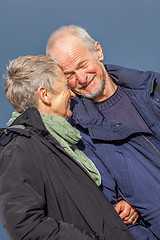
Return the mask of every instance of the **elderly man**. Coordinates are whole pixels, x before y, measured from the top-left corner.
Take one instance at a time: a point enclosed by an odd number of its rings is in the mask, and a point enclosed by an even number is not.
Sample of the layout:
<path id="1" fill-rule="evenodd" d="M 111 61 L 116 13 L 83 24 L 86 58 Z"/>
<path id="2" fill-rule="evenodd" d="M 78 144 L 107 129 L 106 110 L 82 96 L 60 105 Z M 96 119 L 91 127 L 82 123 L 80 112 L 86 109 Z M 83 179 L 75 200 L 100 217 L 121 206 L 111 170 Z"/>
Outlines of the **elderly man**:
<path id="1" fill-rule="evenodd" d="M 76 145 L 80 137 L 79 131 L 71 126 L 66 120 L 72 115 L 70 108 L 69 102 L 75 95 L 67 86 L 67 81 L 65 76 L 56 61 L 46 56 L 24 56 L 11 61 L 7 69 L 7 80 L 4 85 L 6 96 L 16 111 L 12 115 L 12 120 L 9 127 L 0 133 L 0 144 L 3 149 L 0 155 L 0 211 L 2 218 L 2 222 L 11 240 L 33 240 L 37 239 L 42 240 L 107 240 L 133 240 L 133 238 L 125 225 L 112 206 L 106 198 L 99 187 L 101 184 L 101 178 L 99 173 L 95 166 Z"/>
<path id="2" fill-rule="evenodd" d="M 145 72 L 129 69 L 123 67 L 103 64 L 103 52 L 100 44 L 89 36 L 85 30 L 77 26 L 70 26 L 62 27 L 51 35 L 48 41 L 47 48 L 47 54 L 59 60 L 63 71 L 67 77 L 69 85 L 78 96 L 72 101 L 73 114 L 71 124 L 81 131 L 84 143 L 81 144 L 81 148 L 95 164 L 101 173 L 104 193 L 114 205 L 116 201 L 115 196 L 115 188 L 119 192 L 122 197 L 139 211 L 140 215 L 139 221 L 135 226 L 131 226 L 131 230 L 137 240 L 160 239 L 160 136 L 160 105 L 159 101 L 160 97 L 160 74 L 149 71 Z M 109 181 L 109 175 L 113 176 L 113 181 Z M 119 213 L 121 209 L 117 207 Z"/>

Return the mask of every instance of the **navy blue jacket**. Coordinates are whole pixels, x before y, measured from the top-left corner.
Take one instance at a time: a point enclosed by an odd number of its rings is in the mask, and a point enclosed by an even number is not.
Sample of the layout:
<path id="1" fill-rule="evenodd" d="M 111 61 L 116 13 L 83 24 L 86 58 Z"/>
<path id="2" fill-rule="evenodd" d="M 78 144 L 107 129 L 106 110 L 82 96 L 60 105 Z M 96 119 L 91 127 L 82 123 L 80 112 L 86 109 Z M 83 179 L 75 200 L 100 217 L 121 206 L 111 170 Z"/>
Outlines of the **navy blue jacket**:
<path id="1" fill-rule="evenodd" d="M 116 187 L 124 199 L 131 204 L 136 207 L 140 214 L 141 224 L 145 225 L 142 227 L 138 222 L 135 227 L 131 227 L 134 235 L 136 239 L 160 239 L 160 101 L 159 90 L 160 78 L 160 74 L 149 71 L 145 72 L 125 68 L 113 65 L 106 65 L 106 70 L 114 82 L 122 87 L 139 113 L 150 129 L 148 132 L 135 126 L 125 125 L 105 118 L 92 101 L 83 97 L 77 97 L 73 99 L 71 104 L 73 113 L 71 120 L 72 125 L 80 130 L 83 139 L 80 143 L 79 146 L 96 165 L 100 172 L 102 177 L 103 187 L 103 192 L 113 204 L 117 202 Z"/>

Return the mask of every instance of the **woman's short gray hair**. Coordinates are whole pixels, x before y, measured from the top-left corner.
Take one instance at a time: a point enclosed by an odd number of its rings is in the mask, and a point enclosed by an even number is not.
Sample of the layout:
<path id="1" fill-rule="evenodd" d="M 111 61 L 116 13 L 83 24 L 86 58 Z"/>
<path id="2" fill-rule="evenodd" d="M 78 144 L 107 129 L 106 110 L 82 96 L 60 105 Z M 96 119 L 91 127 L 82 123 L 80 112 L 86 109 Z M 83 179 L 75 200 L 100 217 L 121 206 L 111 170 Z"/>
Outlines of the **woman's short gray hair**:
<path id="1" fill-rule="evenodd" d="M 58 61 L 54 59 L 47 56 L 40 55 L 38 56 L 21 56 L 16 59 L 12 60 L 7 68 L 7 75 L 3 75 L 6 80 L 4 84 L 5 93 L 7 98 L 17 112 L 21 113 L 27 109 L 27 108 L 32 106 L 37 107 L 38 101 L 38 95 L 37 91 L 40 86 L 44 86 L 49 90 L 55 91 L 54 86 L 54 79 L 59 79 L 61 72 L 58 66 L 59 65 Z"/>
<path id="2" fill-rule="evenodd" d="M 46 55 L 48 55 L 49 57 L 50 50 L 53 45 L 59 40 L 59 38 L 64 36 L 68 34 L 75 36 L 82 40 L 86 45 L 88 49 L 92 52 L 94 52 L 96 51 L 95 46 L 95 40 L 89 35 L 85 29 L 79 26 L 71 25 L 67 26 L 64 26 L 60 27 L 57 31 L 53 32 L 49 38 L 48 41 L 46 49 Z"/>

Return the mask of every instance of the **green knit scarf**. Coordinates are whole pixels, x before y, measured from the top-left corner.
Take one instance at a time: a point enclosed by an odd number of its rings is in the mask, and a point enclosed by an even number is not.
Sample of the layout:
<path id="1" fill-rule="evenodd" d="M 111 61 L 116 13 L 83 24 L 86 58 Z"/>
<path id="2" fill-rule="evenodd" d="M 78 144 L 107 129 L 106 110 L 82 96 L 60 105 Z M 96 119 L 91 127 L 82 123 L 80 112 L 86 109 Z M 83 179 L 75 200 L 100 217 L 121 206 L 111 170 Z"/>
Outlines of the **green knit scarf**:
<path id="1" fill-rule="evenodd" d="M 87 171 L 95 183 L 99 186 L 101 185 L 101 177 L 99 172 L 95 165 L 76 145 L 79 141 L 81 138 L 80 132 L 75 128 L 71 126 L 72 125 L 63 118 L 59 116 L 53 116 L 55 115 L 41 113 L 41 116 L 46 128 L 55 139 L 59 142 L 66 152 L 70 155 L 82 165 Z M 20 114 L 16 112 L 12 112 L 12 120 L 16 119 Z"/>

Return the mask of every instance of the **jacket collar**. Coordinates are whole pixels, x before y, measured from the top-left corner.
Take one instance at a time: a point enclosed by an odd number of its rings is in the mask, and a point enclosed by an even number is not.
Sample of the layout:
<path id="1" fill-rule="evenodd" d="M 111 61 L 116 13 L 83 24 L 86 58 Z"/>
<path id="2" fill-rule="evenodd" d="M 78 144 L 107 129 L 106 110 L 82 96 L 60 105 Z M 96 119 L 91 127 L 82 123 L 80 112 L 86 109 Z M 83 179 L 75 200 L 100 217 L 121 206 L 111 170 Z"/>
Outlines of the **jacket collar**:
<path id="1" fill-rule="evenodd" d="M 71 102 L 71 109 L 73 113 L 71 121 L 76 127 L 81 126 L 85 129 L 87 129 L 92 139 L 112 141 L 115 140 L 121 140 L 128 137 L 133 134 L 141 132 L 146 133 L 148 132 L 140 128 L 132 126 L 127 126 L 117 122 L 108 120 L 103 116 L 99 110 L 92 101 L 86 98 L 80 96 L 76 96 Z M 148 79 L 153 79 L 153 72 L 145 72 L 145 73 L 135 70 L 129 70 L 125 68 L 119 66 L 111 65 L 105 65 L 106 69 L 113 81 L 120 85 L 130 89 L 135 88 L 133 89 L 141 90 L 146 88 L 146 82 L 148 82 Z M 153 84 L 150 80 L 149 85 Z"/>
<path id="2" fill-rule="evenodd" d="M 146 133 L 148 132 L 137 127 L 124 125 L 118 122 L 109 120 L 104 117 L 103 115 L 91 100 L 83 97 L 76 96 L 76 98 L 72 99 L 72 109 L 73 113 L 71 121 L 71 123 L 73 122 L 75 126 L 79 129 L 79 126 L 83 127 L 83 128 L 88 130 L 89 134 L 92 139 L 111 141 L 120 140 L 124 139 L 128 137 L 133 134 L 141 132 Z"/>
<path id="3" fill-rule="evenodd" d="M 15 126 L 20 124 L 24 126 L 24 127 L 28 127 L 32 128 L 33 126 L 38 130 L 45 130 L 45 127 L 43 123 L 39 112 L 36 108 L 32 107 L 30 107 L 24 111 L 20 116 L 16 118 L 14 122 L 12 122 L 11 126 Z"/>
<path id="4" fill-rule="evenodd" d="M 48 135 L 49 135 L 49 133 L 44 124 L 41 117 L 39 112 L 37 108 L 33 107 L 30 107 L 24 111 L 19 117 L 18 116 L 7 129 L 13 130 L 18 132 L 21 134 L 28 136 L 30 136 L 30 132 L 34 132 L 33 131 L 37 133 L 41 136 L 44 137 Z"/>
<path id="5" fill-rule="evenodd" d="M 26 135 L 24 136 L 29 137 L 32 135 L 36 137 L 40 141 L 47 146 L 52 149 L 52 145 L 56 146 L 57 147 L 64 152 L 64 150 L 56 139 L 52 137 L 52 136 L 46 128 L 43 122 L 40 114 L 37 108 L 33 107 L 31 107 L 26 110 L 18 117 L 16 119 L 7 129 L 15 132 L 15 131 L 21 135 Z M 47 138 L 47 142 L 46 140 Z"/>
<path id="6" fill-rule="evenodd" d="M 25 111 L 18 117 L 13 121 L 8 123 L 6 128 L 0 129 L 0 135 L 1 139 L 0 144 L 7 145 L 7 143 L 9 143 L 12 138 L 13 135 L 15 134 L 27 137 L 31 137 L 31 130 L 33 129 L 37 129 L 37 133 L 38 131 L 41 135 L 45 135 L 49 134 L 45 128 L 45 127 L 42 121 L 39 113 L 37 109 L 32 107 L 30 108 L 29 108 Z"/>
<path id="7" fill-rule="evenodd" d="M 107 64 L 105 67 L 109 75 L 115 83 L 121 85 L 121 86 L 126 88 L 133 89 L 141 90 L 146 89 L 146 86 L 148 86 L 148 89 L 151 89 L 152 83 L 153 78 L 154 80 L 155 74 L 155 73 L 151 71 L 147 71 L 145 72 L 133 69 L 130 69 L 123 67 L 120 66 Z"/>

